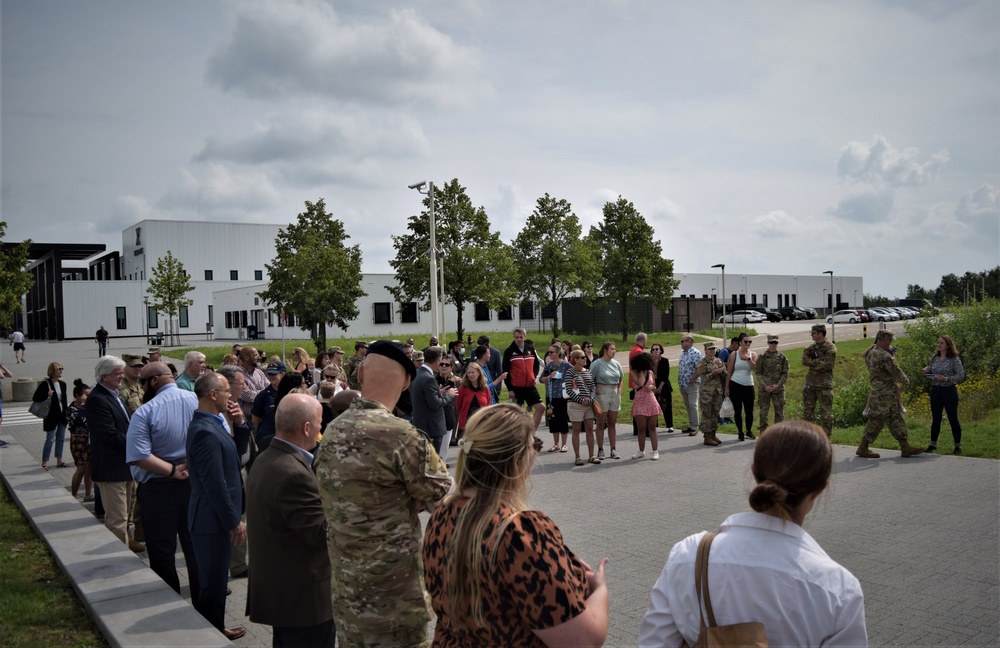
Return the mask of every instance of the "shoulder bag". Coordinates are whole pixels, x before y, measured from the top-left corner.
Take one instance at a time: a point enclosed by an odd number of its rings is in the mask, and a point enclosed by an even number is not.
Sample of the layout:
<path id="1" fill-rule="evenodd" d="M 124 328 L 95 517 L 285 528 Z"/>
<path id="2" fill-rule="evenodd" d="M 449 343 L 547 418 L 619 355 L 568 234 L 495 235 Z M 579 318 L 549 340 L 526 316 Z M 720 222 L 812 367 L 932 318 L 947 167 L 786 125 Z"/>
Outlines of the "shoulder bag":
<path id="1" fill-rule="evenodd" d="M 695 566 L 695 574 L 696 590 L 699 602 L 699 613 L 700 629 L 698 638 L 694 645 L 690 647 L 684 642 L 685 648 L 721 648 L 736 647 L 767 648 L 767 643 L 764 625 L 759 622 L 750 622 L 721 626 L 716 625 L 709 592 L 708 571 L 710 547 L 716 533 L 707 533 L 699 543 Z M 709 621 L 707 627 L 705 621 L 706 615 Z"/>
<path id="2" fill-rule="evenodd" d="M 48 397 L 42 401 L 33 401 L 29 406 L 29 412 L 33 415 L 44 420 L 47 417 L 50 411 L 52 397 Z"/>

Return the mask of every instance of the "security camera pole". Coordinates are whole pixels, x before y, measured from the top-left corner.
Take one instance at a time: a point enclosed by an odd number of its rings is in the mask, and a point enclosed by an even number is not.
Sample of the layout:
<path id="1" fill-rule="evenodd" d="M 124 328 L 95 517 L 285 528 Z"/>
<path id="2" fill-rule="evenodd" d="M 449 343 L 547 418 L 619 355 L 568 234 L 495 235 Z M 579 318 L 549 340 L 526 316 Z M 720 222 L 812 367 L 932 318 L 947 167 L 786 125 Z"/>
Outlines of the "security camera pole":
<path id="1" fill-rule="evenodd" d="M 727 325 L 726 321 L 725 294 L 725 264 L 716 264 L 711 267 L 714 268 L 721 268 L 721 275 L 722 283 L 720 299 L 722 306 L 723 338 L 723 344 L 727 344 Z"/>
<path id="2" fill-rule="evenodd" d="M 408 186 L 410 189 L 414 189 L 421 193 L 429 196 L 429 234 L 430 242 L 429 249 L 430 271 L 430 290 L 431 324 L 433 333 L 438 339 L 442 339 L 439 328 L 438 311 L 438 300 L 436 247 L 433 182 L 422 181 Z"/>

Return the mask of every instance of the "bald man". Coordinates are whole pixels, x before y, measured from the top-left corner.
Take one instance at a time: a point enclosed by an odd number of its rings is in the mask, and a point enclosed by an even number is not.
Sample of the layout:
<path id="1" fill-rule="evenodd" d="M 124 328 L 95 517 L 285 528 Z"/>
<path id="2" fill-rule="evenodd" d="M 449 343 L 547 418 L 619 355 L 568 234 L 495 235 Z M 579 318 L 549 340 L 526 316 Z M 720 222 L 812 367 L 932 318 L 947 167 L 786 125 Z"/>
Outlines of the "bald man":
<path id="1" fill-rule="evenodd" d="M 327 542 L 327 526 L 317 481 L 312 471 L 312 450 L 321 431 L 322 408 L 316 398 L 303 394 L 289 394 L 280 403 L 275 412 L 276 433 L 270 444 L 257 458 L 246 483 L 249 553 L 254 569 L 249 573 L 247 611 L 252 621 L 273 626 L 273 646 L 303 646 L 334 647 L 335 634 L 331 593 L 331 570 Z"/>
<path id="2" fill-rule="evenodd" d="M 426 628 L 431 616 L 422 576 L 420 511 L 430 509 L 447 494 L 453 480 L 427 438 L 408 422 L 392 415 L 392 409 L 416 372 L 413 364 L 399 343 L 380 341 L 371 345 L 358 371 L 362 397 L 330 424 L 314 462 L 327 523 L 330 556 L 338 575 L 332 584 L 335 622 L 340 646 L 428 646 Z"/>

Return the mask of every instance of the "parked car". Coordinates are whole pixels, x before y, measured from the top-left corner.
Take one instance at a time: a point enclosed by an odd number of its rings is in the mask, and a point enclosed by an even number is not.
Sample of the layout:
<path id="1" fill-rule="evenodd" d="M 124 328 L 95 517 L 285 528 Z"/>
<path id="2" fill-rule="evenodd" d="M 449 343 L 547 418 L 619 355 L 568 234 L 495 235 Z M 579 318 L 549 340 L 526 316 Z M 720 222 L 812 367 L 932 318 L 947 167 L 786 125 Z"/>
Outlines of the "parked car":
<path id="1" fill-rule="evenodd" d="M 861 321 L 861 314 L 854 310 L 841 310 L 836 312 L 831 316 L 827 316 L 827 323 L 857 323 Z"/>
<path id="2" fill-rule="evenodd" d="M 725 318 L 720 317 L 718 322 L 723 323 L 723 318 L 727 323 L 734 324 L 741 323 L 745 324 L 750 323 L 758 323 L 767 321 L 767 318 L 762 314 L 758 312 L 749 310 L 741 310 L 730 313 L 726 313 Z"/>
<path id="3" fill-rule="evenodd" d="M 806 314 L 808 319 L 817 319 L 818 315 L 817 311 L 813 308 L 809 307 L 803 307 L 802 309 Z"/>
<path id="4" fill-rule="evenodd" d="M 796 307 L 782 307 L 777 310 L 785 320 L 799 320 L 808 318 L 808 314 L 804 311 Z"/>
<path id="5" fill-rule="evenodd" d="M 899 314 L 879 307 L 875 307 L 868 310 L 873 314 L 873 321 L 899 321 L 900 317 Z"/>
<path id="6" fill-rule="evenodd" d="M 747 309 L 758 312 L 764 315 L 769 322 L 780 322 L 783 318 L 781 314 L 775 310 L 762 307 L 752 307 Z"/>
<path id="7" fill-rule="evenodd" d="M 888 309 L 899 314 L 900 314 L 901 318 L 908 319 L 913 319 L 916 315 L 911 311 L 905 307 L 891 306 Z"/>

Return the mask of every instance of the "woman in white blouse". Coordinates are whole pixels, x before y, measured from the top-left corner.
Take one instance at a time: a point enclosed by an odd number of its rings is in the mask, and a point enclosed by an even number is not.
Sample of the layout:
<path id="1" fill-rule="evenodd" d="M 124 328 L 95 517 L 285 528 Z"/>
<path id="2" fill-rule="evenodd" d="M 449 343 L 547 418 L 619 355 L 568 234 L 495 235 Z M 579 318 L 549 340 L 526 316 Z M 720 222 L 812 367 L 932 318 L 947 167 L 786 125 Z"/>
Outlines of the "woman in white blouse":
<path id="1" fill-rule="evenodd" d="M 756 621 L 764 625 L 769 646 L 867 646 L 863 593 L 856 577 L 832 559 L 802 527 L 802 523 L 829 482 L 833 460 L 832 446 L 824 431 L 812 423 L 797 420 L 778 423 L 763 432 L 755 448 L 751 470 L 757 484 L 748 499 L 754 512 L 737 513 L 724 520 L 710 548 L 708 576 L 709 590 L 717 626 Z M 650 603 L 639 632 L 639 646 L 667 646 L 694 645 L 699 633 L 699 607 L 695 586 L 695 559 L 703 531 L 674 545 L 662 573 L 652 589 Z"/>

